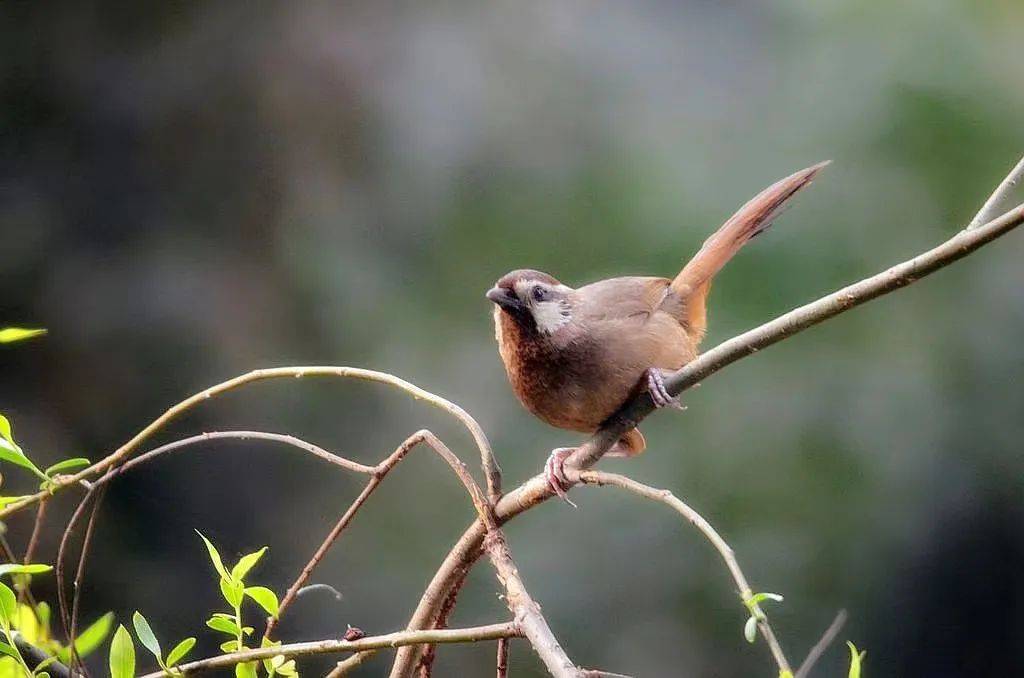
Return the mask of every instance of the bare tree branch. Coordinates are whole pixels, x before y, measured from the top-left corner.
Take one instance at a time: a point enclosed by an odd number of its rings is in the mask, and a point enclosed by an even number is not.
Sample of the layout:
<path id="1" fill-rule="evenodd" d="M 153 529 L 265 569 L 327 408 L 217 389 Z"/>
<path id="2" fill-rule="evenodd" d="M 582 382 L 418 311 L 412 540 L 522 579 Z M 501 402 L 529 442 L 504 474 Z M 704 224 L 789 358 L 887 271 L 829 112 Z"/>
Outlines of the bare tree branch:
<path id="1" fill-rule="evenodd" d="M 366 650 L 368 651 L 359 652 L 338 663 L 334 669 L 325 676 L 325 678 L 339 678 L 348 674 L 354 669 L 362 665 L 371 658 L 377 654 L 380 650 Z"/>
<path id="2" fill-rule="evenodd" d="M 804 661 L 800 666 L 795 675 L 795 678 L 806 678 L 813 667 L 834 640 L 844 625 L 847 619 L 847 614 L 845 610 L 840 610 L 819 641 L 812 647 Z"/>
<path id="3" fill-rule="evenodd" d="M 500 638 L 521 636 L 522 632 L 514 621 L 483 626 L 454 629 L 415 631 L 400 631 L 378 636 L 370 636 L 350 641 L 333 639 L 289 644 L 230 653 L 178 665 L 175 669 L 188 676 L 215 669 L 231 667 L 237 664 L 271 658 L 280 655 L 291 658 L 320 654 L 359 652 L 392 648 L 413 644 L 432 643 L 465 643 L 496 640 Z M 162 671 L 142 675 L 141 678 L 160 678 L 165 675 Z"/>
<path id="4" fill-rule="evenodd" d="M 878 297 L 906 286 L 927 275 L 956 261 L 1024 223 L 1024 205 L 1020 205 L 1002 216 L 974 229 L 962 231 L 937 247 L 902 263 L 794 310 L 725 342 L 703 354 L 666 379 L 665 383 L 671 395 L 677 395 L 725 367 L 766 347 L 790 337 L 801 331 Z M 447 555 L 426 589 L 409 623 L 408 629 L 427 628 L 433 623 L 440 605 L 456 581 L 479 557 L 484 531 L 481 524 L 469 526 Z M 586 469 L 596 463 L 621 435 L 638 423 L 654 409 L 648 394 L 642 393 L 629 402 L 567 460 L 568 465 Z M 542 476 L 538 474 L 507 494 L 495 505 L 495 515 L 501 524 L 551 497 L 554 493 Z M 398 652 L 390 676 L 394 678 L 406 678 L 423 648 L 407 648 Z"/>
<path id="5" fill-rule="evenodd" d="M 469 431 L 479 450 L 488 485 L 488 496 L 493 503 L 500 494 L 500 471 L 489 443 L 479 424 L 462 408 L 443 398 L 395 376 L 378 371 L 342 366 L 307 366 L 260 369 L 239 376 L 208 388 L 174 405 L 115 451 L 98 462 L 75 474 L 61 477 L 48 490 L 39 492 L 12 503 L 0 510 L 1 520 L 58 492 L 69 486 L 104 472 L 125 462 L 143 442 L 184 413 L 201 403 L 250 383 L 273 379 L 315 377 L 337 377 L 377 382 L 393 386 L 452 415 Z"/>
<path id="6" fill-rule="evenodd" d="M 496 657 L 496 678 L 507 678 L 508 672 L 508 668 L 509 648 L 510 642 L 509 638 L 502 638 L 497 640 Z"/>
<path id="7" fill-rule="evenodd" d="M 586 484 L 615 486 L 650 500 L 665 504 L 684 517 L 700 531 L 711 543 L 721 556 L 732 576 L 738 588 L 741 601 L 753 612 L 758 620 L 758 628 L 768 644 L 780 672 L 791 671 L 790 665 L 764 613 L 756 602 L 750 601 L 754 593 L 740 567 L 733 550 L 712 526 L 695 510 L 667 490 L 654 488 L 621 475 L 592 470 L 578 472 L 579 479 Z"/>
<path id="8" fill-rule="evenodd" d="M 998 217 L 1000 206 L 1008 200 L 1014 188 L 1024 176 L 1024 157 L 1018 163 L 1009 173 L 986 201 L 967 227 L 970 231 Z"/>

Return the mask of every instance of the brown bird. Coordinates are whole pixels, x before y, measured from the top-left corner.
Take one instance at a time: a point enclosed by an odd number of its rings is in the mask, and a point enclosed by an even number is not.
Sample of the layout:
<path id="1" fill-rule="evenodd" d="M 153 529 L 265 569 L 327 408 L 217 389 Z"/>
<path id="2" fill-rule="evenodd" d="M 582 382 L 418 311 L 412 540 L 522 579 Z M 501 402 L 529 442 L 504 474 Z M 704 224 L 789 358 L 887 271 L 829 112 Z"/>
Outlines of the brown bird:
<path id="1" fill-rule="evenodd" d="M 681 406 L 665 389 L 662 370 L 674 371 L 695 358 L 706 328 L 706 300 L 714 276 L 750 239 L 764 231 L 793 195 L 810 183 L 827 162 L 799 171 L 762 191 L 714 233 L 674 279 L 655 277 L 617 277 L 573 289 L 546 273 L 524 268 L 504 275 L 486 295 L 495 305 L 496 342 L 514 391 L 527 410 L 554 427 L 593 434 L 630 397 L 647 389 L 656 407 Z M 576 448 L 555 448 L 545 466 L 545 474 L 554 491 L 564 498 L 569 484 L 563 470 L 564 461 Z M 633 456 L 646 449 L 644 437 L 635 427 L 620 438 L 608 453 L 615 456 Z"/>

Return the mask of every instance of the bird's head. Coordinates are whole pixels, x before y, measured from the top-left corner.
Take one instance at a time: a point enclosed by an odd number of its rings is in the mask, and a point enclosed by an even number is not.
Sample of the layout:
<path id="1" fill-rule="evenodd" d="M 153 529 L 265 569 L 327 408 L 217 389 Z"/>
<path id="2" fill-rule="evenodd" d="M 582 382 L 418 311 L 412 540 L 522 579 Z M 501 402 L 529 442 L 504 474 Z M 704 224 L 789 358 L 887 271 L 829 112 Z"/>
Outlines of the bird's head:
<path id="1" fill-rule="evenodd" d="M 522 269 L 513 271 L 500 278 L 494 286 L 486 294 L 487 298 L 495 304 L 498 312 L 506 314 L 524 329 L 546 335 L 550 335 L 570 321 L 572 311 L 569 296 L 573 290 L 546 273 L 534 270 Z"/>

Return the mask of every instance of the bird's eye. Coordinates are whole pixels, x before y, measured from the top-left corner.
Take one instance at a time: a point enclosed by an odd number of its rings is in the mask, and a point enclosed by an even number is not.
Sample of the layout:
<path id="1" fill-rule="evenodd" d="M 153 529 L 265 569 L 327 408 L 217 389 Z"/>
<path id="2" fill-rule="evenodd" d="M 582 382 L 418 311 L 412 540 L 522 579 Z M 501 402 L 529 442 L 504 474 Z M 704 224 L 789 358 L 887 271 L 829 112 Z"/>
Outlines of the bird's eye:
<path id="1" fill-rule="evenodd" d="M 532 288 L 531 293 L 533 299 L 537 302 L 543 301 L 547 298 L 548 294 L 547 290 L 543 286 L 537 285 Z"/>

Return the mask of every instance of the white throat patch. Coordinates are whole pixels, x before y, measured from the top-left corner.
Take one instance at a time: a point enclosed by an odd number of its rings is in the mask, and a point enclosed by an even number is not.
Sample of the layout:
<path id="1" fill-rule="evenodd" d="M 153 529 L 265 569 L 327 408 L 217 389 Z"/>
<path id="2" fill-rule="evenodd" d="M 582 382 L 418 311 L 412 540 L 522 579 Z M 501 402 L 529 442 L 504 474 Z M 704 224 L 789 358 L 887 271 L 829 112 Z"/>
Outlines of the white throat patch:
<path id="1" fill-rule="evenodd" d="M 538 331 L 549 336 L 571 320 L 569 306 L 564 302 L 559 300 L 557 301 L 548 301 L 532 304 L 532 312 Z"/>

